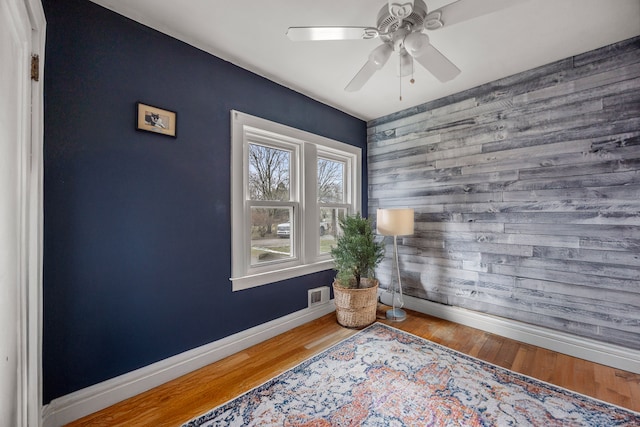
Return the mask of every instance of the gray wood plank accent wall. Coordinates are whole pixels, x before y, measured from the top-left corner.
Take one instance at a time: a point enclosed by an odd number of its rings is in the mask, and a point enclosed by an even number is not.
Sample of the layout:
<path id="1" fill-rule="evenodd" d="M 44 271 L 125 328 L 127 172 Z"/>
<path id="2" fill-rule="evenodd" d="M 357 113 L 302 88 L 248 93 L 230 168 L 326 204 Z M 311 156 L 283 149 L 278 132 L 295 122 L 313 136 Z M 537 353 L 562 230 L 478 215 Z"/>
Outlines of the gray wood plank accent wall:
<path id="1" fill-rule="evenodd" d="M 377 207 L 414 207 L 416 220 L 415 235 L 398 240 L 404 293 L 415 297 L 512 319 L 640 350 L 640 36 L 371 121 L 368 125 L 369 214 L 374 221 Z M 386 258 L 377 271 L 382 287 L 387 287 L 391 276 L 392 247 L 388 245 Z"/>

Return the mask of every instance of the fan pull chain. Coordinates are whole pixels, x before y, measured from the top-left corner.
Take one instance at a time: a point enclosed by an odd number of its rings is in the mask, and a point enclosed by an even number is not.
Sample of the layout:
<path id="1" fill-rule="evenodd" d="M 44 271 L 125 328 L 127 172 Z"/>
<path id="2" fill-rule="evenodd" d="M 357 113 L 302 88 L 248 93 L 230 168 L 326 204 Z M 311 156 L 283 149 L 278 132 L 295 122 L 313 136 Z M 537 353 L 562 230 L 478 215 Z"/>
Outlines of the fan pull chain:
<path id="1" fill-rule="evenodd" d="M 402 101 L 402 55 L 398 55 L 399 57 L 399 101 Z"/>

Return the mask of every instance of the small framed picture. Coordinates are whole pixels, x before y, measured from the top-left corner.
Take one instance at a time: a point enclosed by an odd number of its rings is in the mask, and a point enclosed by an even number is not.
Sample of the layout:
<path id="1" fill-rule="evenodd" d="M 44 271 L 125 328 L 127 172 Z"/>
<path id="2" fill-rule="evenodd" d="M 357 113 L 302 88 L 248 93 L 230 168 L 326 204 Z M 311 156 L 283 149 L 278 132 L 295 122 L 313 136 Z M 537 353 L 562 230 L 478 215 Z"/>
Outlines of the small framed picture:
<path id="1" fill-rule="evenodd" d="M 176 138 L 177 124 L 177 113 L 167 110 L 151 106 L 137 101 L 136 105 L 137 114 L 136 129 L 146 131 L 152 132 L 173 137 Z"/>

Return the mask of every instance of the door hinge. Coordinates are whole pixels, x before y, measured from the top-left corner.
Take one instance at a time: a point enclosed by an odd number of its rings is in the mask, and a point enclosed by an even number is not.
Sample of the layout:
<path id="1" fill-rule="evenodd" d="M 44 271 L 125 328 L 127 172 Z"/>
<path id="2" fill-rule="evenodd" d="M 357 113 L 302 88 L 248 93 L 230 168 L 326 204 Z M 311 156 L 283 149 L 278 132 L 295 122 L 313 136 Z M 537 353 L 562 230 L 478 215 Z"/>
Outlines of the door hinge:
<path id="1" fill-rule="evenodd" d="M 33 54 L 31 60 L 31 79 L 34 81 L 38 82 L 39 80 L 39 68 L 40 70 L 39 62 L 39 55 L 35 54 Z"/>

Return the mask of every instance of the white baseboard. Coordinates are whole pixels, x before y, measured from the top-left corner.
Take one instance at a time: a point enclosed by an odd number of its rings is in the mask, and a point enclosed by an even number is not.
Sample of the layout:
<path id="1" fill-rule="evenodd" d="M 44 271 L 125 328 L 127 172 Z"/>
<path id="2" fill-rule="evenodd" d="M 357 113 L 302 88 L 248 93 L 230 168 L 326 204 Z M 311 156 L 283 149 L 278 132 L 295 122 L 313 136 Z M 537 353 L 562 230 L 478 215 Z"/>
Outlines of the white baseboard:
<path id="1" fill-rule="evenodd" d="M 332 299 L 328 303 L 304 309 L 200 347 L 185 352 L 133 371 L 55 399 L 42 408 L 42 427 L 58 427 L 66 424 L 160 385 L 273 337 L 336 310 Z"/>
<path id="2" fill-rule="evenodd" d="M 457 307 L 445 305 L 404 295 L 405 308 L 475 328 L 526 343 L 615 368 L 640 374 L 640 351 L 598 341 L 555 330 L 497 317 Z M 391 303 L 391 294 L 382 288 L 380 295 L 382 303 Z"/>

